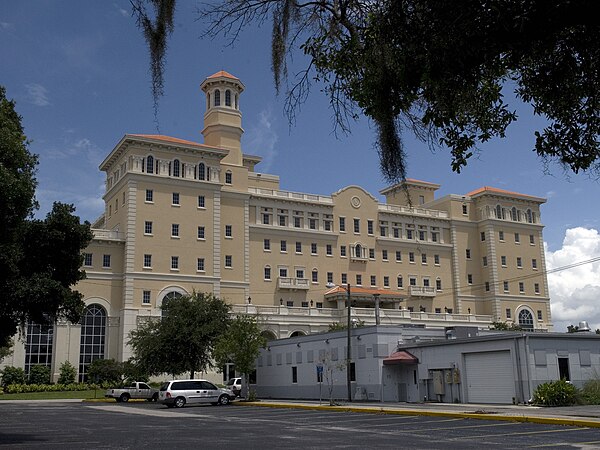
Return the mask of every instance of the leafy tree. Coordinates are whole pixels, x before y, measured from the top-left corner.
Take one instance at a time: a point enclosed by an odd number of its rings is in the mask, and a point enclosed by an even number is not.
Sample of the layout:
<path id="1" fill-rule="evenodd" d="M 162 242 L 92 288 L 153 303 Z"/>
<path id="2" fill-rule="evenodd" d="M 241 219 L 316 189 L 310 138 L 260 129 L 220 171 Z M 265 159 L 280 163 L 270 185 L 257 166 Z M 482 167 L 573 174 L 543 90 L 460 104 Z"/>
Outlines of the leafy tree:
<path id="1" fill-rule="evenodd" d="M 211 357 L 212 352 L 217 340 L 228 326 L 230 320 L 229 315 L 229 305 L 211 294 L 193 292 L 191 295 L 172 299 L 162 306 L 163 316 L 161 320 L 151 320 L 131 332 L 129 338 L 129 342 L 134 352 L 136 365 L 149 374 L 156 375 L 163 373 L 168 373 L 176 375 L 189 370 L 191 379 L 197 371 L 204 371 L 213 367 Z"/>
<path id="2" fill-rule="evenodd" d="M 11 355 L 12 353 L 12 346 L 13 342 L 10 338 L 8 341 L 8 345 L 4 346 L 0 346 L 0 362 L 6 357 Z"/>
<path id="3" fill-rule="evenodd" d="M 490 329 L 491 330 L 512 331 L 523 331 L 522 327 L 514 323 L 500 322 L 492 322 L 492 326 L 491 324 Z"/>
<path id="4" fill-rule="evenodd" d="M 265 346 L 266 340 L 262 334 L 256 317 L 245 315 L 238 315 L 231 322 L 225 333 L 223 333 L 216 343 L 213 354 L 213 357 L 219 367 L 223 367 L 227 362 L 232 362 L 237 370 L 243 374 L 244 378 L 243 390 L 246 391 L 249 384 L 249 375 L 255 368 L 255 364 L 261 348 Z"/>
<path id="5" fill-rule="evenodd" d="M 68 361 L 64 361 L 61 365 L 59 369 L 60 373 L 58 381 L 58 384 L 70 384 L 75 382 L 77 372 L 75 367 Z"/>
<path id="6" fill-rule="evenodd" d="M 328 328 L 328 332 L 342 331 L 347 329 L 347 324 L 343 322 L 334 322 L 329 324 Z M 364 327 L 365 326 L 365 322 L 363 320 L 359 319 L 354 320 L 353 318 L 353 327 L 358 328 Z"/>
<path id="7" fill-rule="evenodd" d="M 574 333 L 579 332 L 579 326 L 573 325 L 568 325 L 567 328 L 567 333 Z M 595 332 L 595 334 L 600 334 L 600 329 L 596 329 Z"/>
<path id="8" fill-rule="evenodd" d="M 120 384 L 123 377 L 123 365 L 115 360 L 113 359 L 95 359 L 89 366 L 87 373 L 87 377 L 88 381 L 100 384 L 105 383 L 109 383 Z"/>
<path id="9" fill-rule="evenodd" d="M 24 384 L 26 376 L 24 369 L 19 367 L 7 366 L 0 372 L 2 376 L 1 381 L 2 387 L 6 390 L 7 385 L 16 384 Z"/>
<path id="10" fill-rule="evenodd" d="M 50 378 L 51 374 L 50 367 L 45 365 L 33 365 L 30 369 L 28 380 L 28 384 L 50 384 Z"/>
<path id="11" fill-rule="evenodd" d="M 82 260 L 81 250 L 87 246 L 92 237 L 88 222 L 81 224 L 79 218 L 73 215 L 74 207 L 56 202 L 44 220 L 31 219 L 37 205 L 34 195 L 37 182 L 34 176 L 38 158 L 29 152 L 28 143 L 13 101 L 7 99 L 4 88 L 0 86 L 0 218 L 0 290 L 11 295 L 4 295 L 0 301 L 0 347 L 6 347 L 19 328 L 31 321 L 42 324 L 52 322 L 59 317 L 64 317 L 72 322 L 78 322 L 84 306 L 81 294 L 71 288 L 85 277 L 85 271 L 81 270 Z"/>
<path id="12" fill-rule="evenodd" d="M 505 91 L 512 88 L 517 98 L 532 106 L 535 114 L 547 118 L 548 126 L 535 132 L 535 153 L 547 160 L 555 160 L 574 172 L 600 169 L 598 136 L 600 128 L 599 99 L 600 25 L 596 18 L 596 2 L 589 0 L 572 1 L 568 0 L 457 0 L 450 2 L 431 0 L 325 0 L 321 1 L 275 0 L 254 1 L 240 0 L 223 0 L 203 4 L 199 19 L 209 22 L 205 37 L 224 35 L 234 41 L 244 27 L 268 21 L 272 23 L 272 69 L 277 91 L 288 75 L 287 60 L 300 50 L 308 59 L 305 70 L 296 71 L 287 92 L 286 112 L 292 122 L 299 106 L 308 96 L 313 82 L 318 82 L 329 98 L 337 126 L 346 132 L 359 110 L 373 121 L 377 130 L 377 147 L 383 174 L 390 181 L 404 179 L 406 172 L 402 133 L 408 130 L 434 147 L 448 147 L 452 155 L 452 169 L 459 172 L 480 144 L 496 137 L 504 137 L 507 127 L 518 118 L 504 98 Z M 136 0 L 134 12 L 151 50 L 151 71 L 162 70 L 166 42 L 172 28 L 176 0 Z M 146 2 L 152 4 L 156 12 L 154 21 L 143 6 Z M 153 23 L 150 34 L 146 23 Z"/>
<path id="13" fill-rule="evenodd" d="M 134 359 L 131 358 L 127 361 L 123 362 L 123 373 L 126 383 L 141 382 L 148 382 L 149 378 L 146 372 L 136 364 Z"/>

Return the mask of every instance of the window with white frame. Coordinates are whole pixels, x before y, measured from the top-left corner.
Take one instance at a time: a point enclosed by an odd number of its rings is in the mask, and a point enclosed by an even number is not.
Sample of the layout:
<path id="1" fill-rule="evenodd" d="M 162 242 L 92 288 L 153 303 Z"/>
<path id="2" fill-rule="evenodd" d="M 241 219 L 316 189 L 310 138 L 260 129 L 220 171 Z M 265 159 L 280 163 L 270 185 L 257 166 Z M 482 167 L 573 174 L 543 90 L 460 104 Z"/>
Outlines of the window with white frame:
<path id="1" fill-rule="evenodd" d="M 519 282 L 519 292 L 522 293 L 520 294 L 525 293 L 524 284 L 524 282 Z"/>
<path id="2" fill-rule="evenodd" d="M 197 239 L 202 240 L 206 239 L 205 238 L 205 227 L 203 226 L 198 226 L 197 229 Z"/>
<path id="3" fill-rule="evenodd" d="M 330 244 L 326 244 L 326 255 L 328 256 L 332 256 L 332 245 Z"/>
<path id="4" fill-rule="evenodd" d="M 414 263 L 415 261 L 415 253 L 413 252 L 409 252 L 409 261 L 410 263 Z"/>
<path id="5" fill-rule="evenodd" d="M 225 255 L 225 268 L 232 268 L 232 255 Z"/>
<path id="6" fill-rule="evenodd" d="M 347 256 L 346 251 L 346 246 L 344 245 L 342 246 L 340 246 L 340 255 L 341 257 L 345 257 Z"/>
<path id="7" fill-rule="evenodd" d="M 422 253 L 421 256 L 421 261 L 423 265 L 426 265 L 427 263 L 427 255 L 426 253 Z"/>
<path id="8" fill-rule="evenodd" d="M 178 192 L 174 192 L 173 194 L 172 192 L 172 205 L 180 205 L 180 195 Z"/>
<path id="9" fill-rule="evenodd" d="M 179 224 L 172 224 L 171 235 L 171 237 L 179 237 Z"/>
<path id="10" fill-rule="evenodd" d="M 535 239 L 534 235 L 530 235 L 529 237 L 530 245 L 535 245 Z"/>
<path id="11" fill-rule="evenodd" d="M 279 270 L 279 277 L 283 278 L 287 278 L 288 276 L 288 271 L 287 267 L 280 267 Z"/>
<path id="12" fill-rule="evenodd" d="M 153 231 L 153 222 L 151 221 L 145 221 L 144 230 L 144 234 L 147 235 L 152 235 Z"/>
<path id="13" fill-rule="evenodd" d="M 341 284 L 347 284 L 347 274 L 345 273 L 341 273 Z"/>
<path id="14" fill-rule="evenodd" d="M 143 290 L 142 303 L 145 304 L 150 304 L 151 302 L 151 291 L 147 290 Z"/>
<path id="15" fill-rule="evenodd" d="M 317 283 L 318 281 L 318 273 L 317 269 L 313 269 L 311 274 L 312 276 L 312 281 L 313 283 Z"/>
<path id="16" fill-rule="evenodd" d="M 384 288 L 389 288 L 389 276 L 384 276 L 383 279 L 383 284 Z"/>
<path id="17" fill-rule="evenodd" d="M 375 259 L 375 249 L 373 248 L 369 248 L 369 259 Z"/>
<path id="18" fill-rule="evenodd" d="M 203 195 L 199 195 L 198 198 L 198 208 L 205 208 L 205 196 Z"/>
<path id="19" fill-rule="evenodd" d="M 145 194 L 145 202 L 150 203 L 154 202 L 153 201 L 153 190 L 151 189 L 146 189 Z"/>
<path id="20" fill-rule="evenodd" d="M 171 256 L 171 270 L 179 270 L 179 257 L 177 256 Z"/>
<path id="21" fill-rule="evenodd" d="M 470 285 L 474 284 L 473 283 L 473 275 L 471 274 L 467 274 L 467 283 Z"/>
<path id="22" fill-rule="evenodd" d="M 509 282 L 507 281 L 503 281 L 503 289 L 505 293 L 508 293 L 509 291 Z"/>
<path id="23" fill-rule="evenodd" d="M 91 267 L 93 264 L 93 254 L 91 253 L 84 253 L 84 266 L 89 267 Z"/>
<path id="24" fill-rule="evenodd" d="M 269 266 L 265 266 L 264 269 L 264 280 L 271 280 L 271 267 Z"/>
<path id="25" fill-rule="evenodd" d="M 302 268 L 296 268 L 296 278 L 300 279 L 304 279 L 305 278 L 304 273 L 304 269 Z"/>
<path id="26" fill-rule="evenodd" d="M 537 258 L 536 260 L 535 258 L 531 260 L 532 264 L 532 269 L 537 270 L 538 266 L 537 265 Z"/>
<path id="27" fill-rule="evenodd" d="M 225 184 L 232 184 L 232 172 L 230 171 L 226 171 L 225 176 Z"/>
<path id="28" fill-rule="evenodd" d="M 517 256 L 516 261 L 517 268 L 522 268 L 522 258 Z"/>
<path id="29" fill-rule="evenodd" d="M 354 233 L 360 233 L 360 219 L 356 218 L 354 218 L 353 221 L 353 225 Z"/>
<path id="30" fill-rule="evenodd" d="M 540 287 L 539 283 L 534 283 L 534 290 L 535 294 L 540 294 Z"/>
<path id="31" fill-rule="evenodd" d="M 309 218 L 309 229 L 315 230 L 316 228 L 317 230 L 317 220 L 313 218 Z"/>
<path id="32" fill-rule="evenodd" d="M 506 256 L 502 255 L 504 256 L 501 256 L 501 265 L 502 267 L 506 267 L 507 265 L 507 261 Z"/>
<path id="33" fill-rule="evenodd" d="M 327 272 L 327 282 L 328 284 L 333 283 L 333 272 Z"/>
<path id="34" fill-rule="evenodd" d="M 377 284 L 376 280 L 376 276 L 371 274 L 370 279 L 371 286 L 376 286 Z"/>
<path id="35" fill-rule="evenodd" d="M 297 254 L 301 254 L 302 252 L 302 243 L 300 241 L 296 241 L 295 246 L 295 251 Z"/>
<path id="36" fill-rule="evenodd" d="M 367 232 L 369 235 L 373 235 L 374 229 L 374 224 L 373 220 L 367 220 Z"/>
<path id="37" fill-rule="evenodd" d="M 519 233 L 515 233 L 514 236 L 515 243 L 520 243 L 520 235 Z"/>
<path id="38" fill-rule="evenodd" d="M 152 266 L 152 255 L 150 254 L 144 254 L 143 257 L 143 267 L 146 268 L 151 268 Z"/>
<path id="39" fill-rule="evenodd" d="M 410 276 L 409 279 L 409 285 L 412 286 L 417 286 L 417 278 L 414 276 Z"/>
<path id="40" fill-rule="evenodd" d="M 499 241 L 503 242 L 504 240 L 504 231 L 499 231 Z"/>
<path id="41" fill-rule="evenodd" d="M 264 239 L 263 242 L 263 250 L 268 251 L 270 251 L 271 247 L 270 246 L 270 239 Z"/>
<path id="42" fill-rule="evenodd" d="M 225 225 L 225 237 L 230 238 L 232 237 L 232 225 Z"/>
<path id="43" fill-rule="evenodd" d="M 483 256 L 482 259 L 482 264 L 485 268 L 486 267 L 488 262 L 487 260 L 487 256 Z"/>
<path id="44" fill-rule="evenodd" d="M 287 252 L 287 244 L 286 240 L 281 240 L 280 243 L 280 252 Z"/>
<path id="45" fill-rule="evenodd" d="M 311 255 L 317 255 L 317 243 L 311 243 Z"/>
<path id="46" fill-rule="evenodd" d="M 398 275 L 397 278 L 397 287 L 399 288 L 403 288 L 403 277 L 400 275 Z"/>
<path id="47" fill-rule="evenodd" d="M 440 278 L 438 278 L 440 277 L 436 278 L 436 289 L 437 291 L 441 291 L 442 289 L 442 282 Z"/>
<path id="48" fill-rule="evenodd" d="M 437 266 L 441 265 L 440 264 L 440 255 L 438 254 L 434 254 L 434 264 Z"/>
<path id="49" fill-rule="evenodd" d="M 103 257 L 103 263 L 102 267 L 105 268 L 110 268 L 111 266 L 111 255 L 109 254 L 104 254 Z"/>
<path id="50" fill-rule="evenodd" d="M 401 262 L 402 260 L 402 252 L 398 250 L 395 253 L 395 258 L 397 262 Z"/>
<path id="51" fill-rule="evenodd" d="M 203 258 L 197 258 L 197 271 L 200 272 L 204 272 L 205 270 L 205 259 Z"/>
<path id="52" fill-rule="evenodd" d="M 382 249 L 382 260 L 384 261 L 388 261 L 388 250 L 384 249 Z"/>
<path id="53" fill-rule="evenodd" d="M 360 274 L 356 274 L 356 285 L 358 286 L 362 286 L 362 275 Z"/>

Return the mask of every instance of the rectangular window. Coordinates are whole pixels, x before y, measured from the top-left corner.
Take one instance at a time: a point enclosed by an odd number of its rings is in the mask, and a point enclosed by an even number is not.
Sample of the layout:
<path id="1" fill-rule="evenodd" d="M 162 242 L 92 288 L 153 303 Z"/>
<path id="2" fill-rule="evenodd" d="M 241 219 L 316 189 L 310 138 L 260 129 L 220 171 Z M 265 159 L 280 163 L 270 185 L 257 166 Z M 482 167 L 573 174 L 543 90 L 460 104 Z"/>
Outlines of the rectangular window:
<path id="1" fill-rule="evenodd" d="M 371 259 L 375 259 L 375 249 L 371 248 L 369 248 L 369 258 Z"/>
<path id="2" fill-rule="evenodd" d="M 317 283 L 318 281 L 318 271 L 314 270 L 313 270 L 311 274 L 312 274 L 312 281 L 313 283 Z"/>
<path id="3" fill-rule="evenodd" d="M 488 292 L 490 291 L 490 283 L 486 281 L 485 284 L 485 291 Z"/>
<path id="4" fill-rule="evenodd" d="M 424 278 L 423 281 L 423 285 L 424 287 L 428 287 L 430 286 L 430 282 L 429 278 Z"/>
<path id="5" fill-rule="evenodd" d="M 421 260 L 422 264 L 427 264 L 427 254 L 423 253 L 421 255 Z"/>
<path id="6" fill-rule="evenodd" d="M 485 236 L 485 232 L 481 232 L 480 235 L 481 241 L 485 241 L 486 237 Z"/>
<path id="7" fill-rule="evenodd" d="M 309 306 L 309 302 L 306 301 L 302 301 L 301 303 L 301 307 L 306 308 L 310 307 Z"/>
<path id="8" fill-rule="evenodd" d="M 385 226 L 380 226 L 380 236 L 383 237 L 387 237 L 387 227 Z"/>
<path id="9" fill-rule="evenodd" d="M 232 236 L 232 225 L 225 225 L 225 237 L 231 238 Z"/>
<path id="10" fill-rule="evenodd" d="M 145 304 L 150 304 L 151 302 L 151 291 L 147 290 L 144 290 L 143 293 L 142 303 Z"/>
<path id="11" fill-rule="evenodd" d="M 409 261 L 410 263 L 414 263 L 415 261 L 415 253 L 413 252 L 409 252 Z"/>
<path id="12" fill-rule="evenodd" d="M 373 235 L 374 226 L 373 221 L 374 220 L 368 220 L 367 223 L 367 228 L 368 228 L 367 232 L 369 235 Z"/>
<path id="13" fill-rule="evenodd" d="M 327 272 L 327 283 L 333 283 L 333 272 Z"/>
<path id="14" fill-rule="evenodd" d="M 264 239 L 263 242 L 263 250 L 268 251 L 270 251 L 270 239 Z"/>
<path id="15" fill-rule="evenodd" d="M 332 254 L 332 246 L 331 244 L 327 244 L 326 247 L 326 254 L 329 256 L 333 255 Z"/>
<path id="16" fill-rule="evenodd" d="M 501 266 L 506 268 L 507 264 L 506 256 L 501 256 Z"/>
<path id="17" fill-rule="evenodd" d="M 543 320 L 542 310 L 537 310 L 537 317 L 539 321 Z"/>
<path id="18" fill-rule="evenodd" d="M 325 231 L 332 231 L 332 222 L 329 220 L 325 220 L 324 223 L 324 227 Z"/>
<path id="19" fill-rule="evenodd" d="M 503 231 L 499 231 L 499 241 L 503 242 L 504 240 L 504 233 Z"/>
<path id="20" fill-rule="evenodd" d="M 442 291 L 442 284 L 441 279 L 437 278 L 439 279 L 436 279 L 436 290 L 440 291 L 441 289 Z"/>
<path id="21" fill-rule="evenodd" d="M 287 252 L 287 242 L 284 240 L 283 239 L 280 243 L 280 251 L 283 252 Z"/>
<path id="22" fill-rule="evenodd" d="M 317 228 L 316 223 L 316 219 L 313 218 L 309 218 L 309 229 L 315 230 Z"/>
<path id="23" fill-rule="evenodd" d="M 316 302 L 316 308 L 323 308 L 323 303 L 321 302 Z"/>
<path id="24" fill-rule="evenodd" d="M 532 267 L 533 269 L 537 269 L 537 259 L 532 259 Z"/>
<path id="25" fill-rule="evenodd" d="M 292 301 L 288 301 L 290 300 L 286 301 L 286 306 L 288 307 L 292 307 L 294 306 L 294 302 Z"/>
<path id="26" fill-rule="evenodd" d="M 110 268 L 111 266 L 111 255 L 107 254 L 104 254 L 103 257 L 103 268 Z"/>
<path id="27" fill-rule="evenodd" d="M 402 255 L 401 251 L 396 251 L 395 254 L 395 258 L 397 262 L 401 262 L 402 260 Z"/>
<path id="28" fill-rule="evenodd" d="M 299 217 L 295 217 L 293 218 L 294 222 L 294 227 L 297 228 L 301 228 L 301 218 Z"/>
<path id="29" fill-rule="evenodd" d="M 225 183 L 228 184 L 232 184 L 232 173 L 230 172 L 226 172 L 225 175 Z"/>
<path id="30" fill-rule="evenodd" d="M 467 249 L 465 250 L 466 254 L 466 259 L 471 259 L 471 250 L 469 249 Z"/>
<path id="31" fill-rule="evenodd" d="M 440 264 L 440 256 L 437 254 L 435 254 L 434 257 L 434 264 L 439 266 Z"/>
<path id="32" fill-rule="evenodd" d="M 519 282 L 519 291 L 520 293 L 524 293 L 525 292 L 524 289 L 524 284 L 523 282 Z"/>
<path id="33" fill-rule="evenodd" d="M 431 234 L 431 238 L 432 242 L 438 242 L 438 233 L 436 232 L 432 232 Z"/>
<path id="34" fill-rule="evenodd" d="M 143 267 L 146 268 L 151 268 L 152 266 L 152 255 L 150 254 L 144 254 L 143 261 Z"/>
<path id="35" fill-rule="evenodd" d="M 296 240 L 295 247 L 295 251 L 297 254 L 301 254 L 302 252 L 302 246 L 301 242 L 297 241 Z"/>
<path id="36" fill-rule="evenodd" d="M 302 269 L 296 269 L 296 278 L 303 279 L 304 279 L 304 270 Z"/>
<path id="37" fill-rule="evenodd" d="M 509 292 L 509 283 L 508 281 L 504 281 L 503 284 L 503 289 L 505 293 Z"/>
<path id="38" fill-rule="evenodd" d="M 539 283 L 535 283 L 534 286 L 534 290 L 535 294 L 540 294 L 540 287 Z"/>
<path id="39" fill-rule="evenodd" d="M 516 260 L 517 268 L 522 268 L 522 259 L 521 257 L 517 257 Z"/>
<path id="40" fill-rule="evenodd" d="M 205 270 L 205 259 L 203 258 L 197 258 L 197 271 L 202 272 L 206 271 Z"/>
<path id="41" fill-rule="evenodd" d="M 346 273 L 342 273 L 341 276 L 341 284 L 347 284 L 347 275 Z"/>
<path id="42" fill-rule="evenodd" d="M 371 286 L 375 286 L 377 285 L 376 281 L 376 277 L 375 275 L 371 275 L 370 278 Z"/>
<path id="43" fill-rule="evenodd" d="M 179 268 L 179 257 L 177 256 L 171 256 L 171 269 L 174 270 L 178 270 Z"/>
<path id="44" fill-rule="evenodd" d="M 485 268 L 487 265 L 487 256 L 483 256 L 482 259 L 482 264 Z"/>
<path id="45" fill-rule="evenodd" d="M 505 312 L 506 312 L 506 318 L 509 319 L 512 317 L 511 309 L 509 308 L 507 308 Z"/>
<path id="46" fill-rule="evenodd" d="M 360 219 L 355 218 L 354 220 L 353 218 L 354 232 L 355 233 L 360 233 Z"/>
<path id="47" fill-rule="evenodd" d="M 535 245 L 535 240 L 534 235 L 530 235 L 529 237 L 530 245 Z"/>
<path id="48" fill-rule="evenodd" d="M 267 225 L 270 224 L 270 214 L 266 213 L 263 213 L 263 224 Z"/>
<path id="49" fill-rule="evenodd" d="M 264 270 L 264 279 L 267 280 L 271 280 L 271 268 L 269 267 L 265 267 Z"/>
<path id="50" fill-rule="evenodd" d="M 93 265 L 93 254 L 91 253 L 84 253 L 84 266 L 85 266 L 89 267 Z"/>
<path id="51" fill-rule="evenodd" d="M 152 201 L 153 203 L 153 190 L 151 189 L 146 189 L 145 194 L 145 202 L 151 203 Z"/>
<path id="52" fill-rule="evenodd" d="M 144 234 L 148 235 L 152 235 L 153 231 L 153 222 L 151 221 L 145 221 L 144 230 Z"/>
<path id="53" fill-rule="evenodd" d="M 297 367 L 292 367 L 292 383 L 296 383 L 298 382 L 297 371 Z"/>
<path id="54" fill-rule="evenodd" d="M 389 276 L 384 276 L 383 280 L 383 284 L 385 288 L 389 288 Z"/>
<path id="55" fill-rule="evenodd" d="M 362 276 L 361 274 L 357 274 L 356 277 L 356 284 L 357 286 L 361 286 L 362 284 Z"/>
<path id="56" fill-rule="evenodd" d="M 346 246 L 340 246 L 340 256 L 342 257 L 346 257 Z"/>
<path id="57" fill-rule="evenodd" d="M 471 274 L 467 274 L 467 283 L 470 285 L 474 284 L 473 283 L 473 275 Z"/>
<path id="58" fill-rule="evenodd" d="M 198 208 L 205 208 L 205 196 L 201 195 L 199 195 L 198 198 Z"/>
<path id="59" fill-rule="evenodd" d="M 279 276 L 283 278 L 287 278 L 288 275 L 287 268 L 279 268 Z"/>
<path id="60" fill-rule="evenodd" d="M 418 278 L 410 276 L 412 277 L 409 277 L 409 285 L 412 286 L 416 286 L 417 284 L 417 279 Z"/>
<path id="61" fill-rule="evenodd" d="M 172 237 L 179 237 L 179 224 L 172 224 L 171 238 Z"/>
<path id="62" fill-rule="evenodd" d="M 402 276 L 398 276 L 397 279 L 397 287 L 399 288 L 403 288 L 403 280 Z"/>
<path id="63" fill-rule="evenodd" d="M 180 205 L 180 194 L 176 192 L 172 193 L 172 205 Z"/>
<path id="64" fill-rule="evenodd" d="M 463 204 L 462 207 L 462 213 L 463 215 L 467 215 L 468 213 L 468 208 L 466 204 Z"/>
<path id="65" fill-rule="evenodd" d="M 340 217 L 339 220 L 339 231 L 341 232 L 345 232 L 345 217 Z"/>
<path id="66" fill-rule="evenodd" d="M 407 231 L 406 229 L 406 236 L 408 240 L 412 240 L 413 238 L 413 230 L 408 229 Z"/>
<path id="67" fill-rule="evenodd" d="M 424 241 L 426 240 L 426 235 L 425 231 L 419 230 L 419 240 Z"/>
<path id="68" fill-rule="evenodd" d="M 197 239 L 205 239 L 205 227 L 203 226 L 198 226 L 197 229 Z"/>
<path id="69" fill-rule="evenodd" d="M 286 216 L 282 215 L 280 215 L 278 216 L 279 226 L 285 227 L 286 225 Z"/>
<path id="70" fill-rule="evenodd" d="M 514 235 L 515 243 L 520 243 L 520 237 L 519 233 L 515 233 Z"/>
<path id="71" fill-rule="evenodd" d="M 388 259 L 388 251 L 384 249 L 383 251 L 382 249 L 382 259 L 383 261 L 387 261 Z"/>
<path id="72" fill-rule="evenodd" d="M 225 267 L 228 268 L 232 268 L 232 255 L 225 255 Z"/>
<path id="73" fill-rule="evenodd" d="M 399 238 L 400 234 L 400 231 L 398 227 L 394 227 L 393 230 L 393 237 L 395 238 Z"/>

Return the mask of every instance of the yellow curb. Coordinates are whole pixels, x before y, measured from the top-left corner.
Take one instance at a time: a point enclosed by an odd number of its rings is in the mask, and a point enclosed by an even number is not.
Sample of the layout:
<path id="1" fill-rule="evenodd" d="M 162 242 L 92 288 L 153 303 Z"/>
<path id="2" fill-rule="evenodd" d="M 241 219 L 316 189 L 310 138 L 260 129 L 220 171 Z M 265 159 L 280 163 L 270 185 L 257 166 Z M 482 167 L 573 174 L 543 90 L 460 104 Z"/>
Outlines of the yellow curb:
<path id="1" fill-rule="evenodd" d="M 600 428 L 600 420 L 594 421 L 595 420 L 532 416 L 516 416 L 496 414 L 466 413 L 439 411 L 417 410 L 401 409 L 403 410 L 371 407 L 337 406 L 321 405 L 309 405 L 281 403 L 241 402 L 236 402 L 235 405 L 293 409 L 316 410 L 351 412 L 358 412 L 374 414 L 403 415 L 412 415 L 463 418 L 467 419 L 490 420 L 546 424 L 583 427 Z"/>

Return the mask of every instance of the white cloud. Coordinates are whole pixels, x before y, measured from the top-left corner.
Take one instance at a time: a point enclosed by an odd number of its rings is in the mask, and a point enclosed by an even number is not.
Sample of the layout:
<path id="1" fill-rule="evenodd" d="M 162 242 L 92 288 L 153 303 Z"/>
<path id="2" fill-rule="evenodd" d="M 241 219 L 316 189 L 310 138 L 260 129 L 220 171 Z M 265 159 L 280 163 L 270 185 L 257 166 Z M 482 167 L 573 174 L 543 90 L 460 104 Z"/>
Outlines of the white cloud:
<path id="1" fill-rule="evenodd" d="M 587 321 L 592 329 L 600 328 L 600 260 L 594 262 L 583 264 L 573 268 L 548 274 L 548 279 L 552 312 L 555 331 L 566 331 L 566 327 L 571 324 L 576 326 L 581 321 Z M 546 262 L 548 271 L 566 266 L 600 257 L 600 235 L 596 229 L 579 227 L 566 230 L 562 248 L 552 253 L 546 247 Z"/>
<path id="2" fill-rule="evenodd" d="M 250 153 L 255 154 L 262 157 L 261 169 L 268 172 L 277 155 L 276 144 L 278 140 L 278 136 L 273 127 L 273 120 L 271 108 L 269 108 L 260 112 L 259 117 L 259 122 L 250 126 L 247 132 L 248 139 L 246 148 L 250 149 Z"/>
<path id="3" fill-rule="evenodd" d="M 40 106 L 46 106 L 50 104 L 47 94 L 48 93 L 47 89 L 43 86 L 36 83 L 32 83 L 25 86 L 27 90 L 27 101 L 35 105 Z"/>
<path id="4" fill-rule="evenodd" d="M 67 135 L 64 144 L 61 148 L 51 148 L 44 151 L 44 156 L 53 159 L 63 159 L 70 158 L 75 156 L 80 157 L 84 157 L 88 163 L 97 166 L 102 160 L 102 150 L 87 138 L 82 138 L 71 140 L 72 136 Z"/>
<path id="5" fill-rule="evenodd" d="M 124 17 L 128 17 L 130 16 L 130 12 L 128 11 L 116 4 L 114 4 L 115 7 L 119 14 Z"/>

